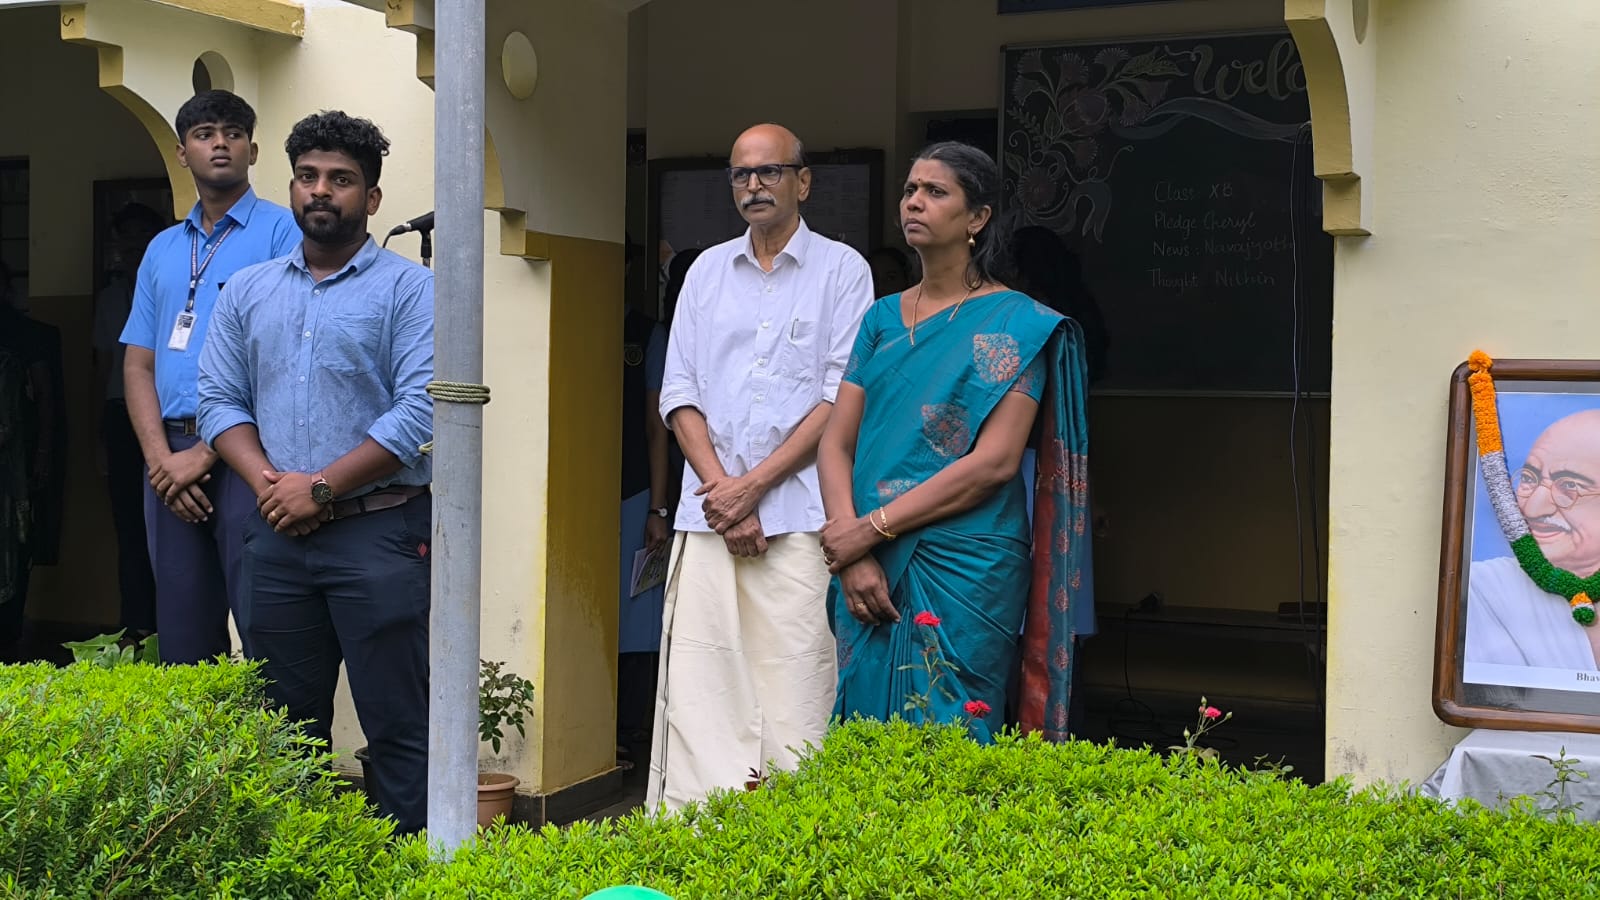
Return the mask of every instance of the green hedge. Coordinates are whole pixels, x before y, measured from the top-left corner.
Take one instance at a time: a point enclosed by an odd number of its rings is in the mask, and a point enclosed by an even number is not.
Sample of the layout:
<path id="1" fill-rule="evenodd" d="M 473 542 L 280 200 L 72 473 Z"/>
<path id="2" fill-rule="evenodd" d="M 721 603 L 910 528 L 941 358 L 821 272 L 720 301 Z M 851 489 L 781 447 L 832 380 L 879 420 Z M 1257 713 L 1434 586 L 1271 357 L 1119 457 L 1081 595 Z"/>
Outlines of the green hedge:
<path id="1" fill-rule="evenodd" d="M 1381 791 L 1352 792 L 1339 783 L 1315 787 L 1195 761 L 1079 743 L 1056 746 L 1014 737 L 981 749 L 956 730 L 854 723 L 838 728 L 796 774 L 777 774 L 763 790 L 722 795 L 676 819 L 632 818 L 560 829 L 499 828 L 446 864 L 431 864 L 421 839 L 393 840 L 352 795 L 336 796 L 313 762 L 297 757 L 279 718 L 261 711 L 255 672 L 235 665 L 159 670 L 139 665 L 107 671 L 76 666 L 58 673 L 43 667 L 0 672 L 0 748 L 7 770 L 0 792 L 0 892 L 35 896 L 454 897 L 576 898 L 622 882 L 652 886 L 676 898 L 1097 897 L 1600 897 L 1600 829 L 1530 815 L 1447 808 L 1425 799 Z M 150 841 L 159 824 L 183 806 L 190 810 Z"/>
<path id="2" fill-rule="evenodd" d="M 1071 897 L 1104 898 L 1600 896 L 1600 829 L 1472 808 L 1458 813 L 1427 799 L 1283 781 L 1273 776 L 1084 743 L 1049 745 L 1033 739 L 1004 738 L 994 747 L 980 749 L 955 729 L 931 730 L 852 723 L 832 732 L 823 751 L 757 793 L 721 796 L 680 822 L 652 821 L 639 815 L 617 823 L 524 834 L 506 831 L 410 884 L 401 896 L 577 897 L 610 883 L 641 883 L 681 898 Z"/>
<path id="3" fill-rule="evenodd" d="M 324 759 L 310 753 L 278 714 L 263 709 L 258 673 L 249 665 L 207 665 L 166 669 L 144 664 L 108 668 L 81 663 L 60 670 L 44 664 L 0 669 L 0 897 L 248 897 L 363 896 L 366 885 L 393 879 L 394 858 L 386 852 L 392 826 L 367 815 L 360 795 L 338 796 Z"/>

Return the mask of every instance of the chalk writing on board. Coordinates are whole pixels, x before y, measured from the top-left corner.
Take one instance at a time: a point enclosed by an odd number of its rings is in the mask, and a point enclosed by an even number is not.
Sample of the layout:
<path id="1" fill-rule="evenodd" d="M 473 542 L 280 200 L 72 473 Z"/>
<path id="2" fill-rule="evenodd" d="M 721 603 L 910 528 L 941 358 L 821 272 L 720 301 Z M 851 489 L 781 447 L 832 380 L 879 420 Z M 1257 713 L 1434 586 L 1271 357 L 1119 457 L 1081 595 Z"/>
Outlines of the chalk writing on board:
<path id="1" fill-rule="evenodd" d="M 1314 196 L 1305 76 L 1291 37 L 1281 32 L 1175 40 L 1007 49 L 1001 123 L 1002 203 L 1029 223 L 1049 227 L 1078 256 L 1085 282 L 1102 311 L 1111 343 L 1101 387 L 1116 390 L 1282 391 L 1291 388 L 1297 366 L 1302 389 L 1327 390 L 1331 346 L 1331 240 L 1318 229 L 1308 208 Z M 1291 364 L 1291 350 L 1309 328 L 1316 330 L 1306 341 L 1311 361 Z"/>

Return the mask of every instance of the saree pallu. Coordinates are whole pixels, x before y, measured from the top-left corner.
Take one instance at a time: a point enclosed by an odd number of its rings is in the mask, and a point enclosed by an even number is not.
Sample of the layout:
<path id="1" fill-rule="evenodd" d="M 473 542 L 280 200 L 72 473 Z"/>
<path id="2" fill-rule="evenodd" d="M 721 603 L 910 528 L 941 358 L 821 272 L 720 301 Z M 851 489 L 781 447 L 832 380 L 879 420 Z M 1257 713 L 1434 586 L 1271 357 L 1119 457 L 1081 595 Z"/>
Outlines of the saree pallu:
<path id="1" fill-rule="evenodd" d="M 974 508 L 877 546 L 873 552 L 883 569 L 900 622 L 869 627 L 849 616 L 837 579 L 831 585 L 829 601 L 838 645 L 840 677 L 836 716 L 967 722 L 974 738 L 985 743 L 1003 722 L 1007 680 L 1021 647 L 1020 725 L 1055 741 L 1066 737 L 1073 660 L 1074 612 L 1079 603 L 1092 603 L 1087 515 L 1087 441 L 1084 350 L 1078 325 L 1017 292 L 1007 291 L 968 300 L 955 316 L 936 315 L 918 324 L 914 346 L 902 321 L 898 296 L 880 299 L 863 321 L 846 379 L 863 388 L 866 397 L 854 464 L 852 490 L 858 516 L 889 503 L 969 453 L 985 422 L 1007 392 L 1020 391 L 1039 401 L 1032 523 L 1021 473 Z M 939 619 L 938 626 L 916 625 L 914 619 L 925 611 Z M 929 661 L 935 661 L 937 684 L 930 686 Z"/>

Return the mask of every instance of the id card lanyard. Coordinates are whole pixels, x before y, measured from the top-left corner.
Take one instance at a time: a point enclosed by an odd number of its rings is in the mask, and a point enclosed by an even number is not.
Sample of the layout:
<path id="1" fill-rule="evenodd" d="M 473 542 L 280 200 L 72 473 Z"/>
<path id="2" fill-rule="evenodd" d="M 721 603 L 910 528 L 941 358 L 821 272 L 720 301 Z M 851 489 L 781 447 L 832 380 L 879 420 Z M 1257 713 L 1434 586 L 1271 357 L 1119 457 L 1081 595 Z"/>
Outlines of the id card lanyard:
<path id="1" fill-rule="evenodd" d="M 186 351 L 196 319 L 194 312 L 197 290 L 203 275 L 221 246 L 234 228 L 236 223 L 230 222 L 202 260 L 199 254 L 199 234 L 191 235 L 191 275 L 188 285 L 187 301 L 184 309 L 177 317 L 169 341 L 168 349 L 181 352 Z"/>

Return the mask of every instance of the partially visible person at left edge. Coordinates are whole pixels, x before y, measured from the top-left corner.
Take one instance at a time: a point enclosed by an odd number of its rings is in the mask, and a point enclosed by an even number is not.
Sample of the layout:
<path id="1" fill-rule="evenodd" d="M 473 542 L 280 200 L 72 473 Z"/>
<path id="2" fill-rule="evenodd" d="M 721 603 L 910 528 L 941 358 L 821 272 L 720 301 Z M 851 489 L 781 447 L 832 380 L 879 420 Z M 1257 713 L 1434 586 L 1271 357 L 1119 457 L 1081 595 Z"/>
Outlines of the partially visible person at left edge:
<path id="1" fill-rule="evenodd" d="M 161 232 L 149 245 L 138 270 L 132 309 L 120 339 L 125 346 L 124 391 L 129 418 L 143 454 L 151 487 L 145 499 L 146 532 L 156 587 L 156 621 L 161 659 L 169 663 L 195 663 L 231 650 L 227 621 L 230 606 L 243 637 L 238 607 L 240 527 L 251 511 L 250 493 L 199 439 L 196 425 L 198 364 L 220 289 L 240 268 L 289 253 L 300 237 L 288 209 L 257 198 L 249 182 L 249 169 L 256 162 L 255 112 L 244 100 L 226 91 L 207 91 L 185 102 L 176 116 L 178 161 L 193 174 L 199 200 L 184 221 Z"/>
<path id="2" fill-rule="evenodd" d="M 200 369 L 200 432 L 255 493 L 260 514 L 247 520 L 242 571 L 246 651 L 261 661 L 268 697 L 316 739 L 330 741 L 334 694 L 342 661 L 346 665 L 355 707 L 370 747 L 373 796 L 402 833 L 418 831 L 426 823 L 431 509 L 429 459 L 420 450 L 432 435 L 432 402 L 424 388 L 433 376 L 433 283 L 431 271 L 379 247 L 366 230 L 383 197 L 378 182 L 389 143 L 374 123 L 331 110 L 297 122 L 285 144 L 291 166 L 290 202 L 305 239 L 289 256 L 246 269 L 233 278 L 219 303 Z"/>

